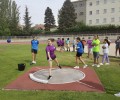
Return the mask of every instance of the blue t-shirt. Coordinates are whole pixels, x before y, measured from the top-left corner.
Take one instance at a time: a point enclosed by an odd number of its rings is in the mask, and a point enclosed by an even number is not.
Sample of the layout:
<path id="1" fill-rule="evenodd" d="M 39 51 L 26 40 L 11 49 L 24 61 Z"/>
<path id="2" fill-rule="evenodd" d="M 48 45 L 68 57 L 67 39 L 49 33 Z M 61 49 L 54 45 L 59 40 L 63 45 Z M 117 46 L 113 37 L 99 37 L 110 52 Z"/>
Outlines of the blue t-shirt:
<path id="1" fill-rule="evenodd" d="M 38 40 L 33 40 L 32 39 L 31 44 L 32 49 L 38 50 L 38 46 L 39 42 Z"/>
<path id="2" fill-rule="evenodd" d="M 81 53 L 85 53 L 84 52 L 83 46 L 81 42 L 78 42 L 77 45 L 77 52 Z"/>

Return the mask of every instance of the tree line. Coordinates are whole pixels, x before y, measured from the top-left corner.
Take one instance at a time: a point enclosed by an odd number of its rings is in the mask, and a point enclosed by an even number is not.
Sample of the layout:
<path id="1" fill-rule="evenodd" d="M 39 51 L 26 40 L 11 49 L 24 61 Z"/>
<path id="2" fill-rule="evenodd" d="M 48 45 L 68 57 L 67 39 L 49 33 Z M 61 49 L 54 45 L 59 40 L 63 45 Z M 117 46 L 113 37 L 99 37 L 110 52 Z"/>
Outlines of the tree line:
<path id="1" fill-rule="evenodd" d="M 56 22 L 51 8 L 49 7 L 47 7 L 45 11 L 44 23 L 45 30 L 35 29 L 32 27 L 31 16 L 29 14 L 28 8 L 26 5 L 25 9 L 25 13 L 23 17 L 24 23 L 24 24 L 22 27 L 20 24 L 20 13 L 19 11 L 20 7 L 18 7 L 15 1 L 9 0 L 0 0 L 0 36 L 6 36 L 23 35 L 29 35 L 43 33 L 50 33 L 52 28 L 56 27 L 55 22 Z M 120 26 L 108 25 L 110 26 L 87 26 L 83 23 L 81 22 L 77 23 L 76 20 L 77 17 L 75 11 L 74 7 L 70 0 L 65 0 L 62 7 L 58 12 L 58 24 L 57 29 L 53 32 L 56 33 L 63 33 L 87 31 L 105 30 L 116 29 L 120 29 Z"/>

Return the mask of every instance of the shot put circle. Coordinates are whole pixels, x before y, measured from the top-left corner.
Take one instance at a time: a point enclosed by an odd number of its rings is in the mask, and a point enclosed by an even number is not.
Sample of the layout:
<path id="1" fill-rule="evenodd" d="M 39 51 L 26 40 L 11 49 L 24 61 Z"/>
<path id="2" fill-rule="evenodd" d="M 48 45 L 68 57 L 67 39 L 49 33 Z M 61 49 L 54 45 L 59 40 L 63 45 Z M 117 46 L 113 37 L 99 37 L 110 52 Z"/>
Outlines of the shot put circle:
<path id="1" fill-rule="evenodd" d="M 79 81 L 85 78 L 85 75 L 82 71 L 70 68 L 64 68 L 60 69 L 52 69 L 52 78 L 49 80 L 47 80 L 47 79 L 49 75 L 49 69 L 45 69 L 37 71 L 33 73 L 29 74 L 31 80 L 32 79 L 34 81 L 42 83 L 55 84 L 63 84 L 75 82 Z"/>

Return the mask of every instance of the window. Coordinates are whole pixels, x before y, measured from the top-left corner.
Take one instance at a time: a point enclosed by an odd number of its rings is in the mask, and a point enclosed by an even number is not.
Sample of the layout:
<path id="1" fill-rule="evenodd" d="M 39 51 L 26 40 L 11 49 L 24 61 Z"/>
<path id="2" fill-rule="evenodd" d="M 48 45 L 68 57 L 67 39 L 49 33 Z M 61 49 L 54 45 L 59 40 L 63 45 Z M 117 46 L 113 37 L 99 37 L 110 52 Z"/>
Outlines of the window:
<path id="1" fill-rule="evenodd" d="M 119 13 L 120 11 L 120 6 L 119 8 Z"/>
<path id="2" fill-rule="evenodd" d="M 74 14 L 77 16 L 77 13 Z"/>
<path id="3" fill-rule="evenodd" d="M 82 5 L 84 4 L 80 3 L 80 7 L 84 6 Z"/>
<path id="4" fill-rule="evenodd" d="M 96 10 L 96 14 L 99 14 L 99 10 Z"/>
<path id="5" fill-rule="evenodd" d="M 85 12 L 80 12 L 80 14 L 78 15 L 83 15 L 84 13 Z"/>
<path id="6" fill-rule="evenodd" d="M 92 6 L 92 2 L 91 3 L 90 1 L 89 6 Z"/>
<path id="7" fill-rule="evenodd" d="M 111 13 L 114 13 L 115 12 L 115 8 L 111 8 Z"/>
<path id="8" fill-rule="evenodd" d="M 107 9 L 104 9 L 103 12 L 105 15 L 107 13 Z"/>
<path id="9" fill-rule="evenodd" d="M 107 21 L 107 19 L 105 17 L 103 20 L 103 23 L 106 23 Z"/>
<path id="10" fill-rule="evenodd" d="M 100 1 L 98 0 L 96 1 L 96 5 L 99 5 Z"/>
<path id="11" fill-rule="evenodd" d="M 99 23 L 99 19 L 96 19 L 96 23 L 98 24 Z"/>
<path id="12" fill-rule="evenodd" d="M 112 3 L 115 3 L 115 0 L 112 0 Z"/>
<path id="13" fill-rule="evenodd" d="M 111 18 L 111 22 L 115 22 L 115 18 Z"/>
<path id="14" fill-rule="evenodd" d="M 92 20 L 89 20 L 89 24 L 92 24 Z"/>
<path id="15" fill-rule="evenodd" d="M 89 15 L 92 15 L 92 11 L 89 11 Z"/>
<path id="16" fill-rule="evenodd" d="M 104 0 L 104 4 L 107 4 L 107 0 Z"/>
<path id="17" fill-rule="evenodd" d="M 119 18 L 119 23 L 120 21 L 120 16 Z"/>

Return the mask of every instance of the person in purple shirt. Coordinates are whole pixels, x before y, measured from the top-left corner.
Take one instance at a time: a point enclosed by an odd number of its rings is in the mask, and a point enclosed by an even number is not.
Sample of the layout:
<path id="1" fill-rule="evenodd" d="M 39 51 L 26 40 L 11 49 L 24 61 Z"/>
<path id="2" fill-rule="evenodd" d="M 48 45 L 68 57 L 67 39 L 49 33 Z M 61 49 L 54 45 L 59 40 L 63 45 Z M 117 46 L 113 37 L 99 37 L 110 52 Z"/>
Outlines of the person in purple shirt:
<path id="1" fill-rule="evenodd" d="M 60 47 L 61 45 L 61 39 L 59 37 L 57 41 L 57 46 Z"/>
<path id="2" fill-rule="evenodd" d="M 88 56 L 87 56 L 89 59 L 92 52 L 92 41 L 91 37 L 88 37 L 87 43 L 88 47 Z"/>
<path id="3" fill-rule="evenodd" d="M 48 44 L 46 48 L 46 53 L 47 59 L 49 63 L 50 68 L 49 69 L 49 73 L 48 80 L 52 78 L 52 71 L 51 73 L 52 67 L 52 61 L 54 60 L 59 68 L 61 69 L 62 68 L 59 63 L 57 59 L 55 54 L 56 48 L 53 44 L 54 40 L 55 39 L 48 39 Z"/>
<path id="4" fill-rule="evenodd" d="M 61 51 L 65 50 L 64 45 L 64 38 L 62 38 L 61 43 Z"/>

